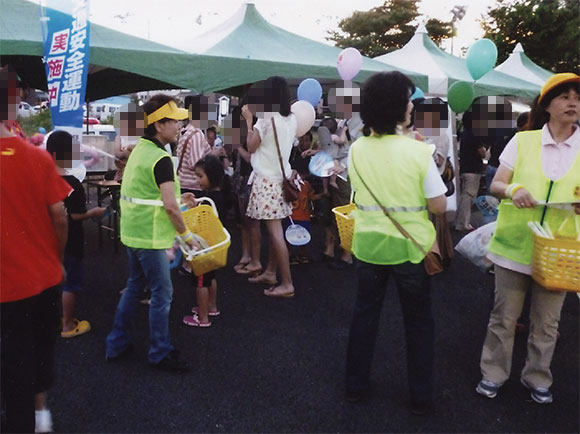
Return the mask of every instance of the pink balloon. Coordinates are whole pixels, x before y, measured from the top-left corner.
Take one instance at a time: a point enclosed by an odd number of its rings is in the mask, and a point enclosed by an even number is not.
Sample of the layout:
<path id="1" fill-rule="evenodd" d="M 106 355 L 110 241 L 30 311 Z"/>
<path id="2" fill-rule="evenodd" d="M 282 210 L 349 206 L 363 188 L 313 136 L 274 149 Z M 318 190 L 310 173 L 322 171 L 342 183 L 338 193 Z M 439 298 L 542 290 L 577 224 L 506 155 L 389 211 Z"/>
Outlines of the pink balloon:
<path id="1" fill-rule="evenodd" d="M 314 107 L 308 101 L 299 100 L 292 104 L 291 109 L 297 120 L 297 125 L 296 136 L 300 137 L 307 133 L 314 123 L 315 119 L 315 114 Z"/>
<path id="2" fill-rule="evenodd" d="M 338 57 L 337 62 L 337 69 L 342 79 L 346 81 L 351 80 L 357 75 L 360 70 L 362 66 L 362 56 L 356 48 L 350 47 L 341 51 Z"/>

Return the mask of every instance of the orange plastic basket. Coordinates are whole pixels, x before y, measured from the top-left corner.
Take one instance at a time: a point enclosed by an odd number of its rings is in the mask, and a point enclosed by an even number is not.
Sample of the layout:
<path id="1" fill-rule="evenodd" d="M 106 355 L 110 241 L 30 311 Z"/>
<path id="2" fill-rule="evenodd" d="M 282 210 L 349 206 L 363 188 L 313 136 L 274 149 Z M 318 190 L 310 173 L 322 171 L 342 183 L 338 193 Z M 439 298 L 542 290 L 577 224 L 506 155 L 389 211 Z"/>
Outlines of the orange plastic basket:
<path id="1" fill-rule="evenodd" d="M 532 259 L 532 276 L 534 280 L 549 290 L 580 292 L 580 241 L 560 238 L 552 239 L 543 237 L 534 233 L 534 245 Z"/>
<path id="2" fill-rule="evenodd" d="M 340 239 L 340 245 L 345 251 L 352 252 L 352 243 L 354 228 L 354 219 L 350 215 L 353 210 L 357 207 L 354 203 L 349 203 L 351 204 L 336 207 L 331 210 L 334 212 Z"/>
<path id="3" fill-rule="evenodd" d="M 198 276 L 223 267 L 227 264 L 227 257 L 228 249 L 231 243 L 231 238 L 229 233 L 223 226 L 218 216 L 217 209 L 213 201 L 209 198 L 199 198 L 198 201 L 209 201 L 210 205 L 202 204 L 182 212 L 182 216 L 186 225 L 191 232 L 196 234 L 203 238 L 210 246 L 201 250 L 191 252 L 186 250 L 181 246 L 185 259 L 190 262 L 194 274 Z"/>

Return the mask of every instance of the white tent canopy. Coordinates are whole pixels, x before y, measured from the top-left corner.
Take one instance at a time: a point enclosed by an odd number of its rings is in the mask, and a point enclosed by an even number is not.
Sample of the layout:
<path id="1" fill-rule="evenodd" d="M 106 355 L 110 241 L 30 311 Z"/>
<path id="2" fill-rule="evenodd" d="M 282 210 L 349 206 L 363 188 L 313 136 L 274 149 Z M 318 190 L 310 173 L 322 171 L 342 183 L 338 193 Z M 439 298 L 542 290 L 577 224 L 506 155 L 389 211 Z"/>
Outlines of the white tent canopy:
<path id="1" fill-rule="evenodd" d="M 535 64 L 525 53 L 522 44 L 518 42 L 512 53 L 510 55 L 506 60 L 495 68 L 495 70 L 542 86 L 548 78 L 552 76 L 553 73 Z"/>
<path id="2" fill-rule="evenodd" d="M 429 37 L 425 25 L 420 24 L 411 40 L 401 49 L 376 57 L 375 60 L 416 72 L 428 74 L 428 89 L 421 89 L 428 95 L 446 97 L 448 88 L 455 82 L 459 81 L 474 82 L 466 66 L 466 60 L 452 55 L 440 49 Z M 493 70 L 491 70 L 474 84 L 475 96 L 496 95 L 511 95 L 523 98 L 532 99 L 540 92 L 540 85 Z"/>

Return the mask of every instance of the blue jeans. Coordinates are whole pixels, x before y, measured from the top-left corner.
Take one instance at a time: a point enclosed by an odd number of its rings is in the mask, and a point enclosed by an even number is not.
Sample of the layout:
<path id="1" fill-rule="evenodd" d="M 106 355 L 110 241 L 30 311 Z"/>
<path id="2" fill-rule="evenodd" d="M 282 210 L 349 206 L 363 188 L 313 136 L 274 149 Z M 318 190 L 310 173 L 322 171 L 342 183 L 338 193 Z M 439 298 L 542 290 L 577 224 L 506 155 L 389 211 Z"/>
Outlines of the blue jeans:
<path id="1" fill-rule="evenodd" d="M 491 192 L 490 187 L 493 179 L 498 169 L 498 168 L 493 166 L 487 165 L 485 173 L 485 179 L 487 191 L 487 194 L 491 195 Z"/>
<path id="2" fill-rule="evenodd" d="M 149 308 L 149 321 L 150 347 L 148 356 L 149 362 L 155 364 L 160 362 L 168 353 L 174 349 L 170 343 L 169 328 L 169 314 L 173 291 L 170 274 L 168 257 L 163 249 L 138 249 L 127 247 L 130 274 L 127 283 L 127 287 L 122 296 L 117 307 L 112 330 L 106 340 L 106 352 L 108 356 L 113 357 L 117 356 L 129 346 L 131 338 L 130 334 L 131 322 L 147 284 L 151 291 L 151 300 Z"/>
<path id="3" fill-rule="evenodd" d="M 378 330 L 381 311 L 389 276 L 392 275 L 396 282 L 402 309 L 406 340 L 408 381 L 411 401 L 418 403 L 429 403 L 432 399 L 433 356 L 434 350 L 434 323 L 431 311 L 430 279 L 425 271 L 423 262 L 416 264 L 408 262 L 395 265 L 374 265 L 357 260 L 358 290 L 350 331 L 347 354 L 346 379 L 346 387 L 348 391 L 363 392 L 369 388 L 371 367 Z"/>

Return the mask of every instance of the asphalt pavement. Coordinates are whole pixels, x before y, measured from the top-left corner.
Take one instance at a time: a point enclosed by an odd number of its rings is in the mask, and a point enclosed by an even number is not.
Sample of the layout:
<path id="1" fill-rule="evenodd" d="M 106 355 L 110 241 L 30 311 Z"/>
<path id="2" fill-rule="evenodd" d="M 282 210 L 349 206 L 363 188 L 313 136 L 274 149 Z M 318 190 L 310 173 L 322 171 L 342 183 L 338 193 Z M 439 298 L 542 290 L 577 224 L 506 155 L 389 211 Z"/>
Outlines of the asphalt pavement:
<path id="1" fill-rule="evenodd" d="M 218 303 L 221 313 L 207 330 L 185 326 L 181 320 L 194 306 L 194 291 L 188 279 L 173 272 L 174 298 L 170 316 L 173 343 L 193 367 L 190 373 L 179 375 L 153 370 L 147 363 L 148 336 L 147 307 L 140 307 L 133 326 L 134 353 L 126 359 L 112 363 L 105 361 L 104 340 L 111 326 L 119 295 L 127 277 L 127 257 L 123 248 L 114 254 L 113 241 L 106 239 L 99 249 L 94 222 L 86 222 L 86 290 L 78 302 L 77 317 L 91 321 L 92 332 L 69 340 L 57 340 L 57 381 L 48 394 L 56 432 L 102 433 L 205 432 L 431 432 L 445 433 L 518 432 L 579 433 L 579 300 L 575 293 L 567 296 L 559 328 L 561 334 L 552 363 L 554 404 L 536 405 L 518 380 L 524 363 L 526 334 L 516 335 L 512 375 L 495 399 L 482 398 L 474 390 L 480 378 L 479 359 L 493 297 L 493 276 L 484 274 L 458 255 L 453 259 L 450 269 L 432 279 L 433 309 L 436 323 L 435 400 L 433 412 L 427 417 L 412 416 L 407 408 L 407 386 L 402 319 L 396 291 L 391 284 L 384 304 L 373 368 L 373 391 L 363 403 L 348 404 L 343 395 L 346 346 L 356 288 L 355 269 L 330 270 L 325 263 L 317 262 L 292 266 L 296 295 L 291 299 L 272 299 L 262 295 L 263 286 L 250 284 L 231 269 L 239 258 L 239 234 L 235 226 L 228 225 L 232 235 L 228 266 L 218 271 Z M 314 223 L 311 256 L 315 257 L 322 252 L 322 230 Z"/>

